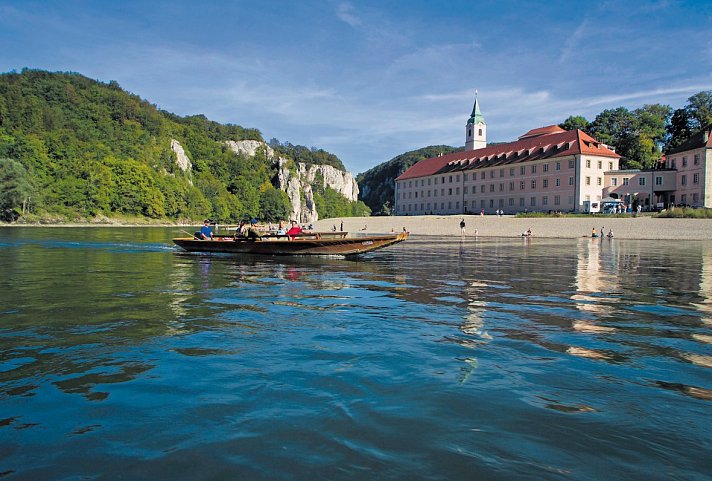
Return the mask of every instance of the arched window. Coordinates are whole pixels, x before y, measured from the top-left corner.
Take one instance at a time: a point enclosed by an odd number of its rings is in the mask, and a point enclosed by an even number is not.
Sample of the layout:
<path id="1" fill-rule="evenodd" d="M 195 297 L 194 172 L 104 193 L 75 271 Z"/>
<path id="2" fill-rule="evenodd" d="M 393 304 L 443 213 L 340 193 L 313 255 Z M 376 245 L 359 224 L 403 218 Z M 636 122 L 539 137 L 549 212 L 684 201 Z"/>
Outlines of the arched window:
<path id="1" fill-rule="evenodd" d="M 479 134 L 477 135 L 482 136 L 482 129 L 479 129 Z"/>

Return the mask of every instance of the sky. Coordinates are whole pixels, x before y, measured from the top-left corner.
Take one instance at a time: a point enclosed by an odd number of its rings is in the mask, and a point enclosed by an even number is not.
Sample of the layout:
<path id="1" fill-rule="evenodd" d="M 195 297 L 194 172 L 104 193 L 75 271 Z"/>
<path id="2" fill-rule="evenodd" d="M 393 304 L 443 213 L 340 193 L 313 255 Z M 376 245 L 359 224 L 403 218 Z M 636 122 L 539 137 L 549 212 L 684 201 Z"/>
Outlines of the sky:
<path id="1" fill-rule="evenodd" d="M 72 71 L 103 82 L 117 81 L 121 87 L 178 116 L 203 114 L 212 120 L 259 129 L 264 137 L 327 150 L 339 157 L 353 174 L 363 172 L 402 153 L 430 145 L 464 146 L 466 124 L 477 92 L 490 143 L 511 141 L 531 129 L 560 123 L 571 115 L 582 115 L 592 121 L 602 110 L 623 107 L 633 109 L 657 102 L 681 109 L 689 97 L 712 86 L 712 1 L 535 1 L 481 0 L 455 1 L 225 0 L 221 1 L 139 0 L 104 1 L 74 0 L 38 1 L 0 0 L 0 73 L 29 68 L 56 71 Z"/>

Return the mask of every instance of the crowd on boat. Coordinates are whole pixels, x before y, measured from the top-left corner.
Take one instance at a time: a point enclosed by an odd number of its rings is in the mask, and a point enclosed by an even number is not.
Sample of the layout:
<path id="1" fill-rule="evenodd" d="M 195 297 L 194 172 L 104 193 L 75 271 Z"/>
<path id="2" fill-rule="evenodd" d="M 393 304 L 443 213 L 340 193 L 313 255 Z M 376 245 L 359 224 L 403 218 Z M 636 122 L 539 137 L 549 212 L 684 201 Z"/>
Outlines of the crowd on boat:
<path id="1" fill-rule="evenodd" d="M 236 228 L 233 236 L 234 240 L 256 240 L 264 237 L 279 238 L 286 238 L 291 241 L 296 237 L 308 230 L 313 230 L 313 225 L 305 226 L 299 226 L 295 220 L 290 221 L 290 226 L 285 226 L 285 222 L 281 221 L 276 225 L 270 224 L 266 225 L 260 225 L 257 219 L 254 218 L 248 221 L 241 221 Z M 194 238 L 198 240 L 214 240 L 215 238 L 211 221 L 206 219 L 199 231 L 195 232 Z"/>

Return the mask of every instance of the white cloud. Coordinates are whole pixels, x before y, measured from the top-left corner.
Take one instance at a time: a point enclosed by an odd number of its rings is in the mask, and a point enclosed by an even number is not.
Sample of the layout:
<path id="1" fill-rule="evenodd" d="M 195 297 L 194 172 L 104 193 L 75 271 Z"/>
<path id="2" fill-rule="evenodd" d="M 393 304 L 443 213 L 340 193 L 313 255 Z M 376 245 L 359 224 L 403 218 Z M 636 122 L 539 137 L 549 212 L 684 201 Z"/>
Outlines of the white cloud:
<path id="1" fill-rule="evenodd" d="M 362 22 L 360 18 L 354 13 L 354 9 L 353 5 L 347 2 L 342 2 L 337 5 L 336 12 L 336 16 L 341 20 L 350 26 L 356 28 L 360 26 Z"/>

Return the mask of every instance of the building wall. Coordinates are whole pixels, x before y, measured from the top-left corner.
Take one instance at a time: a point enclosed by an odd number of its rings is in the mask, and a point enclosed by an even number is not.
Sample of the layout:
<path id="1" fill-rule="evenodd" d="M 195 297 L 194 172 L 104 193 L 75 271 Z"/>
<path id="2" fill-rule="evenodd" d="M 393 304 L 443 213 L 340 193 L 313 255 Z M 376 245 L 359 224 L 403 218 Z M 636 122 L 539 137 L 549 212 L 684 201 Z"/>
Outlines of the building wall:
<path id="1" fill-rule="evenodd" d="M 669 166 L 673 166 L 678 170 L 675 197 L 676 204 L 684 204 L 698 207 L 710 205 L 706 201 L 709 189 L 705 189 L 706 179 L 710 178 L 706 173 L 709 164 L 705 157 L 707 149 L 701 148 L 670 155 L 667 162 Z"/>
<path id="2" fill-rule="evenodd" d="M 601 202 L 604 171 L 618 168 L 618 160 L 605 157 L 577 156 L 558 157 L 520 163 L 464 170 L 400 181 L 396 182 L 396 215 L 478 213 L 483 211 L 489 215 L 500 209 L 509 214 L 526 211 L 582 211 L 586 200 Z"/>

